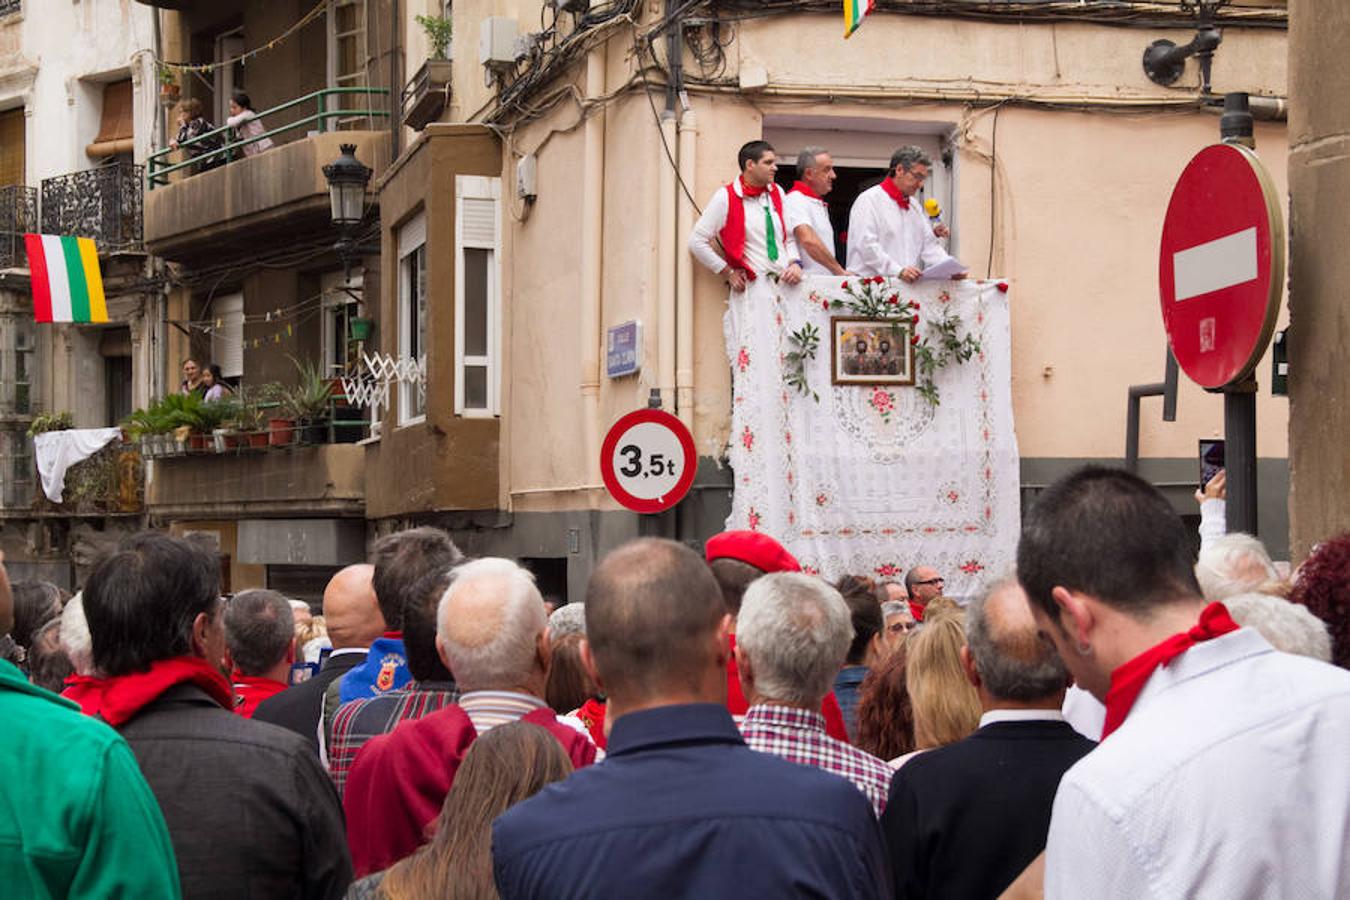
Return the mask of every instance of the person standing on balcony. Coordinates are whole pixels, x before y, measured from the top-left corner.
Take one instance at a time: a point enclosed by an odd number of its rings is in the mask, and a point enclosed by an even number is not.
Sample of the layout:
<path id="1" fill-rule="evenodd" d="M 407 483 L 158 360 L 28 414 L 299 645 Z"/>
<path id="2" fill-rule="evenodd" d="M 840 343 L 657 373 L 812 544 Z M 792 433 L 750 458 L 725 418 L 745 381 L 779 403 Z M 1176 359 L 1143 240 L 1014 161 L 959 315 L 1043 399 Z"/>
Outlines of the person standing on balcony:
<path id="1" fill-rule="evenodd" d="M 689 250 L 700 263 L 723 278 L 733 291 L 740 292 L 760 274 L 773 274 L 789 285 L 800 282 L 802 270 L 796 242 L 786 226 L 782 192 L 774 182 L 777 165 L 773 147 L 765 141 L 753 141 L 743 145 L 738 154 L 740 177 L 716 193 L 706 206 L 688 241 Z M 720 252 L 714 245 L 714 240 L 721 244 Z"/>
<path id="2" fill-rule="evenodd" d="M 235 130 L 237 140 L 249 140 L 265 133 L 265 127 L 252 106 L 251 100 L 246 92 L 235 89 L 228 104 L 230 113 L 225 122 Z M 275 145 L 270 138 L 264 137 L 246 144 L 242 148 L 243 154 L 248 158 L 269 150 Z"/>
<path id="3" fill-rule="evenodd" d="M 797 162 L 798 179 L 784 199 L 784 208 L 788 226 L 802 252 L 803 273 L 844 275 L 848 273 L 835 257 L 834 230 L 830 219 L 828 203 L 823 199 L 832 189 L 837 176 L 829 153 L 823 147 L 809 146 L 800 151 Z"/>
<path id="4" fill-rule="evenodd" d="M 932 161 L 920 147 L 908 145 L 898 148 L 891 158 L 889 170 L 881 183 L 862 192 L 854 202 L 849 219 L 847 266 L 849 271 L 865 276 L 899 277 L 908 283 L 916 282 L 924 270 L 952 258 L 941 245 L 920 203 L 911 201 L 929 177 Z M 963 278 L 965 273 L 952 277 Z"/>
<path id="5" fill-rule="evenodd" d="M 202 159 L 201 163 L 194 167 L 194 171 L 201 171 L 221 165 L 224 161 L 223 154 L 212 152 L 219 150 L 223 144 L 219 134 L 202 140 L 202 136 L 215 130 L 215 126 L 204 117 L 201 102 L 195 98 L 189 98 L 179 103 L 177 115 L 179 127 L 176 138 L 169 143 L 172 149 L 183 149 L 189 160 Z"/>
<path id="6" fill-rule="evenodd" d="M 196 359 L 189 357 L 184 360 L 182 366 L 183 380 L 180 385 L 179 393 L 184 395 L 195 394 L 199 396 L 204 396 L 209 386 L 203 381 L 203 368 Z"/>

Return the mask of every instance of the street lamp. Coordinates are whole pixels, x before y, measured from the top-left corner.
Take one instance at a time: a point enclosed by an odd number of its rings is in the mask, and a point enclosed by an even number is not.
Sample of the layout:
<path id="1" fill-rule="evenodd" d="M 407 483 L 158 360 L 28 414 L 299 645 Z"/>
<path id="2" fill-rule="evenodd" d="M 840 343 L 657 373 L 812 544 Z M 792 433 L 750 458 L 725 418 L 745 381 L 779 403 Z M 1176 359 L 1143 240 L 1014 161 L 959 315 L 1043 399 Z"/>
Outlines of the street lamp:
<path id="1" fill-rule="evenodd" d="M 329 186 L 331 223 L 339 229 L 340 237 L 335 249 L 343 263 L 346 276 L 349 281 L 352 261 L 359 256 L 362 249 L 354 239 L 354 234 L 365 218 L 365 193 L 373 170 L 360 162 L 355 156 L 356 144 L 341 144 L 340 149 L 341 153 L 337 160 L 321 169 Z"/>
<path id="2" fill-rule="evenodd" d="M 1197 33 L 1189 43 L 1179 46 L 1170 40 L 1160 39 L 1150 44 L 1143 54 L 1143 67 L 1146 74 L 1154 83 L 1164 86 L 1172 85 L 1181 75 L 1187 58 L 1195 55 L 1200 69 L 1202 94 L 1209 95 L 1211 87 L 1211 69 L 1214 53 L 1222 41 L 1222 33 L 1215 23 L 1218 10 L 1230 0 L 1180 0 L 1180 10 L 1195 14 L 1197 21 Z"/>

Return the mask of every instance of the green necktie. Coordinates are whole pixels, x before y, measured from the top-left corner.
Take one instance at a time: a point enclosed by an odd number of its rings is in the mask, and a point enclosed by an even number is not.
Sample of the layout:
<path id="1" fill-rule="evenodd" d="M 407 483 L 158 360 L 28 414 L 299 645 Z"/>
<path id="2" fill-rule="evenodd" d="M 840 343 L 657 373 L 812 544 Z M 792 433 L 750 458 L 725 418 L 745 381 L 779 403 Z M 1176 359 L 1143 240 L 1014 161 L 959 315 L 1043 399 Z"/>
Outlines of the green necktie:
<path id="1" fill-rule="evenodd" d="M 772 262 L 776 262 L 779 256 L 779 252 L 776 240 L 776 234 L 771 205 L 766 203 L 765 208 L 766 230 L 766 239 L 768 259 Z"/>

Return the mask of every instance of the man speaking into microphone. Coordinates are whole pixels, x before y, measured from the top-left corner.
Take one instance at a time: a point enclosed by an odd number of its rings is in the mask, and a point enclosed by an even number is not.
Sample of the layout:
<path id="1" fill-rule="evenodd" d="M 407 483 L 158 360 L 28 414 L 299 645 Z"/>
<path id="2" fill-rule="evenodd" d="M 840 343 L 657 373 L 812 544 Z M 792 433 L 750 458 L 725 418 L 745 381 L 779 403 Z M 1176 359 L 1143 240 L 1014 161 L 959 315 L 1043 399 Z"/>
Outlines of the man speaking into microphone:
<path id="1" fill-rule="evenodd" d="M 848 271 L 861 275 L 897 276 L 910 283 L 918 280 L 923 270 L 953 259 L 941 245 L 920 204 L 911 200 L 928 178 L 932 161 L 919 146 L 908 145 L 900 148 L 893 154 L 887 174 L 881 183 L 861 193 L 855 201 L 850 214 L 847 265 Z M 966 277 L 963 271 L 953 278 Z"/>

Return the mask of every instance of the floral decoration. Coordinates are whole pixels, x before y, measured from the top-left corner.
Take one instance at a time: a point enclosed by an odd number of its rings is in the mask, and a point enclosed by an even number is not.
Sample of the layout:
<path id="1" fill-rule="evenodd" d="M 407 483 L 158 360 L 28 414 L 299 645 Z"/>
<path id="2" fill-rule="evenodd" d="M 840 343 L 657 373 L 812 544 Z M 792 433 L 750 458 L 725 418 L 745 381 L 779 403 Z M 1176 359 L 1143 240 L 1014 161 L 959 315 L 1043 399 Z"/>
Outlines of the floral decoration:
<path id="1" fill-rule="evenodd" d="M 749 529 L 753 531 L 757 530 L 762 520 L 762 517 L 756 509 L 751 508 L 747 516 Z"/>
<path id="2" fill-rule="evenodd" d="M 743 373 L 747 370 L 750 364 L 750 356 L 746 347 L 742 346 L 739 350 L 737 358 L 737 363 L 739 370 Z"/>
<path id="3" fill-rule="evenodd" d="M 901 569 L 893 563 L 886 563 L 877 566 L 874 570 L 877 575 L 881 577 L 895 577 L 901 574 Z"/>
<path id="4" fill-rule="evenodd" d="M 977 574 L 985 568 L 978 560 L 973 559 L 965 562 L 959 566 L 962 572 L 968 575 L 972 576 Z"/>
<path id="5" fill-rule="evenodd" d="M 741 442 L 747 451 L 751 451 L 755 440 L 755 436 L 748 426 L 745 426 L 741 436 Z"/>
<path id="6" fill-rule="evenodd" d="M 891 392 L 878 388 L 873 391 L 868 403 L 876 410 L 883 422 L 888 422 L 895 408 L 895 398 Z"/>

